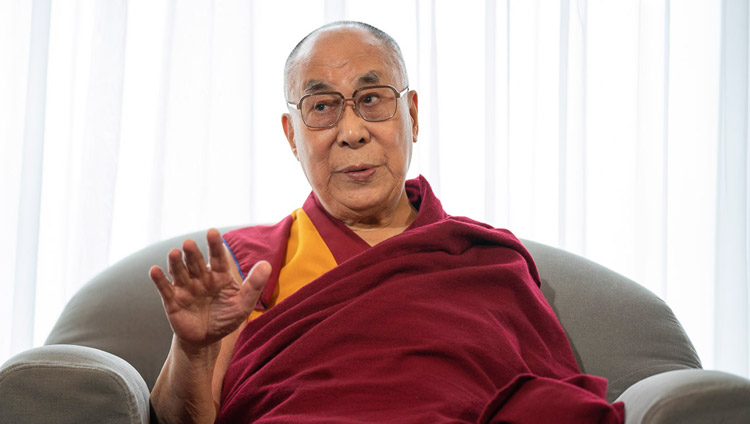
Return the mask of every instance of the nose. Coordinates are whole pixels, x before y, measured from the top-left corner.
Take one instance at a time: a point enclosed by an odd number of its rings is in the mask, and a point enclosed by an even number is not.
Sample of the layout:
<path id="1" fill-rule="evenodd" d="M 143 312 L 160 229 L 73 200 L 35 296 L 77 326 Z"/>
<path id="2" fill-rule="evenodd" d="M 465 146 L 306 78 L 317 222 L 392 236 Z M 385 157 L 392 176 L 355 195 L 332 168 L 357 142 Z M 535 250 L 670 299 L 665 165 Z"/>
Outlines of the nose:
<path id="1" fill-rule="evenodd" d="M 355 109 L 354 103 L 350 101 L 345 101 L 343 113 L 337 125 L 338 132 L 337 137 L 337 143 L 343 147 L 358 148 L 363 146 L 370 140 L 370 135 L 366 125 L 367 123 L 358 113 Z"/>

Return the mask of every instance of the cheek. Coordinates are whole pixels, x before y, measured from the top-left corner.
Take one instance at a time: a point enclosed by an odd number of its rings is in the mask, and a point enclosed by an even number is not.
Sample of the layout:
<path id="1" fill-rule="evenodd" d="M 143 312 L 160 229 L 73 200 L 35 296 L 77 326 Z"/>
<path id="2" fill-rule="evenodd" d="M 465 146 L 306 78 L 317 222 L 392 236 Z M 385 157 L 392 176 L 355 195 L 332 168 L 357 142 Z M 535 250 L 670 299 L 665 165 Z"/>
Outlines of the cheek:
<path id="1" fill-rule="evenodd" d="M 328 162 L 329 158 L 328 151 L 323 143 L 318 142 L 314 139 L 307 138 L 304 142 L 298 144 L 298 158 L 302 166 L 306 173 L 321 174 L 319 173 L 328 172 L 329 167 Z"/>
<path id="2" fill-rule="evenodd" d="M 411 157 L 413 144 L 412 139 L 412 132 L 409 127 L 405 128 L 398 128 L 398 131 L 394 133 L 393 141 L 396 143 L 390 148 L 399 155 L 399 157 L 404 163 L 404 167 L 408 168 Z"/>

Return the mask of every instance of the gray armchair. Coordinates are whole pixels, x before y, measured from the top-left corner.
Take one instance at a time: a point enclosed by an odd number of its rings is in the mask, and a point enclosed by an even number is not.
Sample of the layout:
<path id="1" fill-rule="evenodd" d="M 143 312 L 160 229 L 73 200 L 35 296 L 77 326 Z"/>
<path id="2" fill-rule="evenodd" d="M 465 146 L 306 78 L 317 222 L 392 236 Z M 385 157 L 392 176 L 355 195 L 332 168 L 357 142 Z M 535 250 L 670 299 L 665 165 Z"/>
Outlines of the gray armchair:
<path id="1" fill-rule="evenodd" d="M 69 302 L 43 346 L 20 353 L 5 363 L 0 370 L 0 422 L 17 423 L 141 423 L 149 421 L 149 395 L 169 350 L 171 332 L 158 295 L 148 276 L 150 265 L 157 264 L 166 267 L 166 253 L 187 238 L 194 238 L 205 249 L 204 232 L 198 232 L 157 243 L 134 254 L 107 269 L 82 288 Z M 603 267 L 564 251 L 529 241 L 524 241 L 536 261 L 543 283 L 542 290 L 564 327 L 582 372 L 605 377 L 609 380 L 608 401 L 624 400 L 628 423 L 750 423 L 750 380 L 720 372 L 702 370 L 698 356 L 681 326 L 667 305 L 643 287 Z"/>

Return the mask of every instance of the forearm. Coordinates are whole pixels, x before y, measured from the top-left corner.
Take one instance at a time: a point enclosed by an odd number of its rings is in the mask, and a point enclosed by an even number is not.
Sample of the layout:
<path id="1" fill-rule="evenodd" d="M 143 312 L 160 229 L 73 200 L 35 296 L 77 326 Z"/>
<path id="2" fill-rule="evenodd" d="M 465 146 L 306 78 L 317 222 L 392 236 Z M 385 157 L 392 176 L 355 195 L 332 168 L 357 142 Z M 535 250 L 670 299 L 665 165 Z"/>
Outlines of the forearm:
<path id="1" fill-rule="evenodd" d="M 220 342 L 204 348 L 196 349 L 185 346 L 174 336 L 169 355 L 152 391 L 151 396 L 151 403 L 160 422 L 167 423 L 214 423 L 216 411 L 212 390 L 212 381 L 214 369 L 220 348 Z"/>

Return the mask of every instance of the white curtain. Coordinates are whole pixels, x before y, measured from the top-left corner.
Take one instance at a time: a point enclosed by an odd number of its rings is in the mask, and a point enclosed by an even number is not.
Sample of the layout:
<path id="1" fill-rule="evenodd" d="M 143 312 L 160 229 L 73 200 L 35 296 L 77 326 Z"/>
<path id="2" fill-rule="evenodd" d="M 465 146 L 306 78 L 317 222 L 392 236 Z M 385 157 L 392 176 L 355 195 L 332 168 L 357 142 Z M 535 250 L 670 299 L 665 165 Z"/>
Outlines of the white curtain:
<path id="1" fill-rule="evenodd" d="M 319 25 L 337 19 L 365 20 L 398 39 L 407 61 L 411 88 L 419 92 L 421 130 L 410 174 L 425 174 L 451 214 L 468 216 L 513 230 L 517 235 L 576 252 L 632 278 L 662 297 L 674 310 L 696 346 L 705 366 L 747 376 L 750 367 L 748 249 L 748 94 L 749 12 L 747 0 L 631 0 L 381 1 L 377 3 L 341 0 L 296 1 L 200 0 L 13 0 L 0 3 L 0 269 L 4 270 L 0 290 L 0 360 L 43 341 L 67 300 L 92 276 L 124 256 L 155 241 L 197 229 L 241 223 L 275 222 L 303 203 L 309 188 L 282 135 L 279 116 L 286 111 L 282 89 L 282 67 L 287 54 L 301 37 Z"/>

